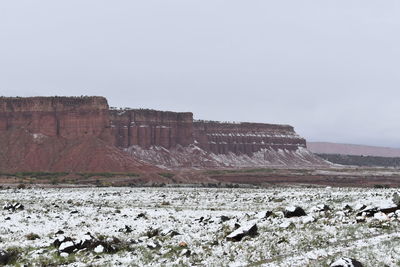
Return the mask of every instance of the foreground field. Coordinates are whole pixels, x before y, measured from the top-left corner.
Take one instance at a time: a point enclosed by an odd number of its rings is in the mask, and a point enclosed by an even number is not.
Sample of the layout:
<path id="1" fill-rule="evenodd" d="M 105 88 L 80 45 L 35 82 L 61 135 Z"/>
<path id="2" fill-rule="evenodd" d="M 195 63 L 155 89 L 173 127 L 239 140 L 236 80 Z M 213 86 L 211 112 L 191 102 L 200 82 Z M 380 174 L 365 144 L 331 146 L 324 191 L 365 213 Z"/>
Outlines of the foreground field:
<path id="1" fill-rule="evenodd" d="M 12 265 L 57 266 L 63 264 L 71 266 L 183 266 L 260 266 L 328 266 L 340 257 L 350 257 L 358 260 L 365 266 L 400 266 L 400 215 L 391 198 L 397 189 L 274 187 L 267 189 L 143 188 L 30 189 L 0 189 L 0 204 L 5 206 L 0 212 L 0 258 Z M 294 210 L 291 206 L 300 206 L 307 215 L 289 213 Z"/>

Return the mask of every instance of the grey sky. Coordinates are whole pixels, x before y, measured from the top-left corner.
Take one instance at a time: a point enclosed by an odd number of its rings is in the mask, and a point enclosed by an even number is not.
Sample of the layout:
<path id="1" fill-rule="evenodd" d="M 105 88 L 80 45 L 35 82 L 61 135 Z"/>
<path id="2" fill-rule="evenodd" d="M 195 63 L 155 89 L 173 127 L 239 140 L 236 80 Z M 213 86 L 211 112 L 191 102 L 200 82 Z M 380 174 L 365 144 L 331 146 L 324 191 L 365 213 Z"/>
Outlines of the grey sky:
<path id="1" fill-rule="evenodd" d="M 193 111 L 195 118 L 234 121 L 250 121 L 291 124 L 303 136 L 312 141 L 327 141 L 400 147 L 400 1 L 341 0 L 291 1 L 180 0 L 104 1 L 99 0 L 29 1 L 0 1 L 0 95 L 104 95 L 112 106 L 149 108 L 179 111 Z"/>

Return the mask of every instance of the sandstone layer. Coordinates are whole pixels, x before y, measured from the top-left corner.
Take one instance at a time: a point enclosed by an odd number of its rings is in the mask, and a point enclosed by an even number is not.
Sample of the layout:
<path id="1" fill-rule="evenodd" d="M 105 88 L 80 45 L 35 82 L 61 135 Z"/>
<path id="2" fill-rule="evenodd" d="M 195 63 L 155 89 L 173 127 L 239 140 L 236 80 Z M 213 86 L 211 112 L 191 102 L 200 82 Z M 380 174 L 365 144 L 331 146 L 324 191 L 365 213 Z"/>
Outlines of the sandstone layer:
<path id="1" fill-rule="evenodd" d="M 232 152 L 239 155 L 244 154 L 251 156 L 253 153 L 258 152 L 264 149 L 272 149 L 276 150 L 281 149 L 283 150 L 296 151 L 299 147 L 306 148 L 306 141 L 296 134 L 293 127 L 286 125 L 280 125 L 256 123 L 223 123 L 212 121 L 196 121 L 194 124 L 194 135 L 199 147 L 207 151 L 217 154 L 225 154 Z"/>
<path id="2" fill-rule="evenodd" d="M 160 146 L 168 149 L 178 146 L 176 145 L 187 146 L 193 143 L 193 114 L 189 112 L 183 113 L 142 109 L 134 109 L 114 110 L 116 109 L 110 111 L 112 132 L 115 139 L 114 143 L 119 147 L 127 148 L 133 145 L 137 145 L 144 148 L 149 148 L 152 146 Z"/>

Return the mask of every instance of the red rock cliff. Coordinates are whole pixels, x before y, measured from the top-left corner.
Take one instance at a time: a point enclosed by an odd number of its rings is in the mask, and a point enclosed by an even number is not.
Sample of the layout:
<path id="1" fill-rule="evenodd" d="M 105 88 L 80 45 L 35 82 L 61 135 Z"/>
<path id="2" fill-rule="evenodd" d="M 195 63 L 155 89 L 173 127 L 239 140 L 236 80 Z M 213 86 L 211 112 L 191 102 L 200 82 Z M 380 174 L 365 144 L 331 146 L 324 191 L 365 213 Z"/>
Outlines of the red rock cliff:
<path id="1" fill-rule="evenodd" d="M 288 165 L 296 159 L 300 162 L 304 161 L 297 153 L 308 154 L 302 148 L 306 147 L 305 140 L 297 135 L 292 126 L 256 123 L 225 123 L 205 121 L 193 121 L 193 114 L 189 112 L 182 113 L 141 109 L 110 109 L 104 97 L 46 97 L 14 98 L 0 97 L 0 170 L 79 171 L 133 171 L 149 167 L 142 160 L 155 164 L 181 166 L 228 166 L 236 166 L 237 162 L 243 162 L 242 158 L 229 157 L 233 153 L 239 156 L 249 156 L 255 159 L 246 159 L 260 165 L 283 161 L 280 157 L 284 157 Z M 120 148 L 127 148 L 132 157 L 124 153 Z M 222 155 L 219 160 L 217 155 Z"/>
<path id="2" fill-rule="evenodd" d="M 114 146 L 111 132 L 108 102 L 104 97 L 46 97 L 14 98 L 0 97 L 0 171 L 57 171 L 80 172 L 140 172 L 155 169 L 123 152 Z"/>
<path id="3" fill-rule="evenodd" d="M 172 112 L 141 109 L 126 109 L 124 110 L 111 110 L 110 112 L 113 136 L 115 137 L 115 144 L 119 147 L 126 148 L 134 145 L 138 145 L 144 148 L 148 148 L 151 146 L 161 146 L 165 148 L 170 148 L 175 147 L 178 145 L 186 146 L 193 143 L 193 114 L 189 112 L 183 113 Z"/>
<path id="4" fill-rule="evenodd" d="M 286 125 L 281 125 L 257 123 L 224 123 L 209 121 L 196 121 L 194 124 L 194 137 L 197 142 L 197 145 L 204 150 L 212 152 L 216 154 L 225 154 L 231 152 L 238 154 L 245 154 L 250 155 L 263 149 L 285 149 L 290 151 L 294 151 L 300 147 L 306 147 L 306 141 L 296 134 L 293 127 Z"/>
<path id="5" fill-rule="evenodd" d="M 48 136 L 57 136 L 70 139 L 87 136 L 94 136 L 106 139 L 110 139 L 110 126 L 108 114 L 108 108 L 107 100 L 103 97 L 41 97 L 19 98 L 8 98 L 4 97 L 0 99 L 0 133 L 12 129 L 22 128 L 34 134 L 42 134 Z"/>

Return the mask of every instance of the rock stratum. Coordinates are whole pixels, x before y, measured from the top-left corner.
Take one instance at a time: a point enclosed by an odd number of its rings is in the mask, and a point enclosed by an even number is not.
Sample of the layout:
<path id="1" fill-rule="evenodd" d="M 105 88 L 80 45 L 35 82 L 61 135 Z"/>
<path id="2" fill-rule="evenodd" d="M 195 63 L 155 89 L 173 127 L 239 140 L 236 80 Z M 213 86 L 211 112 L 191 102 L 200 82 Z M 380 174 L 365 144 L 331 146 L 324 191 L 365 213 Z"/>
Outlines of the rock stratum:
<path id="1" fill-rule="evenodd" d="M 156 171 L 160 168 L 227 167 L 299 166 L 327 165 L 327 163 L 314 155 L 306 149 L 306 141 L 295 133 L 292 126 L 255 123 L 223 123 L 211 121 L 194 121 L 191 112 L 182 113 L 141 109 L 110 109 L 105 97 L 0 97 L 0 171 L 48 171 L 89 172 L 125 172 L 129 171 L 142 172 Z"/>

